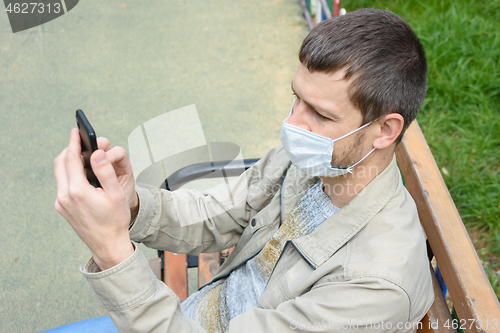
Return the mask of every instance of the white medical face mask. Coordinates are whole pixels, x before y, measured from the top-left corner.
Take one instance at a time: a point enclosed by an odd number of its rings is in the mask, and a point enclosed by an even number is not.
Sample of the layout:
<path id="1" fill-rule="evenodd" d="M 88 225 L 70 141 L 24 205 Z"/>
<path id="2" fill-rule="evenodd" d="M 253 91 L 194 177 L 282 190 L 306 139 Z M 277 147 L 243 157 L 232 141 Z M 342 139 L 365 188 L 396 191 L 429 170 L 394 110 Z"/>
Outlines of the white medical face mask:
<path id="1" fill-rule="evenodd" d="M 374 148 L 358 162 L 345 169 L 337 168 L 333 168 L 331 164 L 334 147 L 334 142 L 344 138 L 356 132 L 369 125 L 374 121 L 368 123 L 341 137 L 333 140 L 300 128 L 286 123 L 293 111 L 293 104 L 290 114 L 283 122 L 280 138 L 285 151 L 292 162 L 296 166 L 302 171 L 310 176 L 338 177 L 347 173 L 352 173 L 352 169 L 375 150 Z"/>

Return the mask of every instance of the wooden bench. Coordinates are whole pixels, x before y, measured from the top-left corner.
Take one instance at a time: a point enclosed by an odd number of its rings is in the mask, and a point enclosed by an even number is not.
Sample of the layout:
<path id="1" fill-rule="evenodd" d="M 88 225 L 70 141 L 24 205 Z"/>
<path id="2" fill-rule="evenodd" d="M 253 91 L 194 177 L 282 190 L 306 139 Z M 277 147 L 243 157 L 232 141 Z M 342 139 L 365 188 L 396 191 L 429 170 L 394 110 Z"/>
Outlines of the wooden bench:
<path id="1" fill-rule="evenodd" d="M 500 305 L 488 279 L 458 212 L 448 191 L 440 172 L 417 122 L 415 120 L 405 134 L 404 141 L 396 148 L 396 156 L 408 190 L 416 203 L 421 223 L 426 233 L 430 247 L 439 267 L 450 296 L 459 319 L 464 332 L 500 332 Z M 434 285 L 436 299 L 432 307 L 422 321 L 424 328 L 421 332 L 446 332 L 443 322 L 450 320 L 448 308 L 445 303 L 439 285 Z M 432 321 L 438 321 L 438 329 L 429 328 Z"/>
<path id="2" fill-rule="evenodd" d="M 397 160 L 408 190 L 416 203 L 421 223 L 428 237 L 429 253 L 430 259 L 434 256 L 440 270 L 459 319 L 453 319 L 431 264 L 430 269 L 434 279 L 435 302 L 422 321 L 418 332 L 457 332 L 456 327 L 462 327 L 464 332 L 500 332 L 500 305 L 488 279 L 434 159 L 417 122 L 415 120 L 407 131 L 402 142 L 397 147 L 396 152 Z M 155 272 L 183 301 L 188 295 L 187 255 L 164 252 L 164 269 L 162 273 L 160 259 L 151 259 L 149 263 Z M 198 287 L 202 286 L 212 278 L 221 263 L 221 253 L 202 253 L 198 259 Z"/>

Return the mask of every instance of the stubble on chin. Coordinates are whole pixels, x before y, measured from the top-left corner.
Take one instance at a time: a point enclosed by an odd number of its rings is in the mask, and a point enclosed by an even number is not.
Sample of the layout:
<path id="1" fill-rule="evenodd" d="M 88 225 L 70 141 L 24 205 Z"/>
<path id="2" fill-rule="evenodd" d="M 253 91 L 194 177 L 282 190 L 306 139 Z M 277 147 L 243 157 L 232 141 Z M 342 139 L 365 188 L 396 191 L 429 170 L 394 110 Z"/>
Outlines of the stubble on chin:
<path id="1" fill-rule="evenodd" d="M 365 132 L 356 133 L 356 137 L 352 143 L 350 144 L 348 148 L 340 152 L 335 149 L 335 143 L 334 146 L 334 150 L 332 158 L 331 164 L 333 168 L 338 168 L 345 169 L 355 164 L 362 158 L 363 158 L 362 153 L 362 145 L 364 141 L 365 137 Z"/>

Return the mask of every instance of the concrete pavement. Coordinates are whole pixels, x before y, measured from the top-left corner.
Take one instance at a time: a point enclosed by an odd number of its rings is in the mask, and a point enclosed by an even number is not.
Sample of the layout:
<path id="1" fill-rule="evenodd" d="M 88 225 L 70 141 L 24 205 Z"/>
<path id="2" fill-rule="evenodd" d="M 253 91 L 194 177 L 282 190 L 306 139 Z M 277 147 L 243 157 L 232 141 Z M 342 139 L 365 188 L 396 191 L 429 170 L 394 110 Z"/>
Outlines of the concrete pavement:
<path id="1" fill-rule="evenodd" d="M 196 105 L 207 141 L 228 141 L 240 145 L 244 157 L 259 157 L 268 149 L 280 143 L 279 136 L 282 120 L 288 115 L 292 100 L 290 84 L 298 63 L 297 55 L 300 44 L 308 31 L 299 3 L 294 0 L 213 1 L 175 0 L 162 1 L 144 0 L 140 1 L 82 1 L 67 14 L 37 27 L 13 34 L 5 12 L 0 14 L 0 185 L 2 192 L 0 203 L 1 248 L 0 265 L 0 332 L 36 332 L 72 322 L 102 315 L 106 312 L 77 268 L 89 259 L 89 251 L 66 222 L 54 209 L 56 188 L 53 173 L 53 160 L 67 144 L 70 129 L 75 126 L 74 111 L 79 108 L 85 111 L 98 135 L 107 137 L 113 144 L 127 147 L 128 133 L 144 122 L 168 111 L 192 104 Z M 157 253 L 143 248 L 149 258 Z"/>

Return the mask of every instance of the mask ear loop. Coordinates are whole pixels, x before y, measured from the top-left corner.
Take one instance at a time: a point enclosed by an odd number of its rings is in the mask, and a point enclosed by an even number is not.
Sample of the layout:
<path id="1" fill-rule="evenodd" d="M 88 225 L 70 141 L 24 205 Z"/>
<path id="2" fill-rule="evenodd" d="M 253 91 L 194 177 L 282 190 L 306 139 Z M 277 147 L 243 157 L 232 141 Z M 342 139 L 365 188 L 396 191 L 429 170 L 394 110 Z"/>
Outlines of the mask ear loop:
<path id="1" fill-rule="evenodd" d="M 376 148 L 373 148 L 370 152 L 363 157 L 363 158 L 353 165 L 347 168 L 348 172 L 352 174 L 353 173 L 352 170 L 354 167 L 360 163 L 373 152 Z"/>
<path id="2" fill-rule="evenodd" d="M 347 136 L 356 132 L 360 130 L 385 116 L 384 114 L 376 119 L 368 123 L 349 133 L 341 137 L 334 140 L 331 140 L 334 142 L 346 137 Z M 360 163 L 373 152 L 376 148 L 373 148 L 370 152 L 363 157 L 363 158 L 353 165 L 347 168 L 348 172 L 352 174 L 353 173 L 352 171 L 354 167 Z"/>
<path id="3" fill-rule="evenodd" d="M 342 139 L 364 128 L 368 126 L 374 122 L 382 118 L 384 116 L 380 116 L 380 117 L 358 128 L 338 138 L 334 140 L 331 140 L 334 142 Z"/>
<path id="4" fill-rule="evenodd" d="M 342 139 L 362 129 L 374 122 L 375 120 L 373 121 L 368 123 L 348 133 L 334 140 L 331 140 L 334 142 Z"/>

